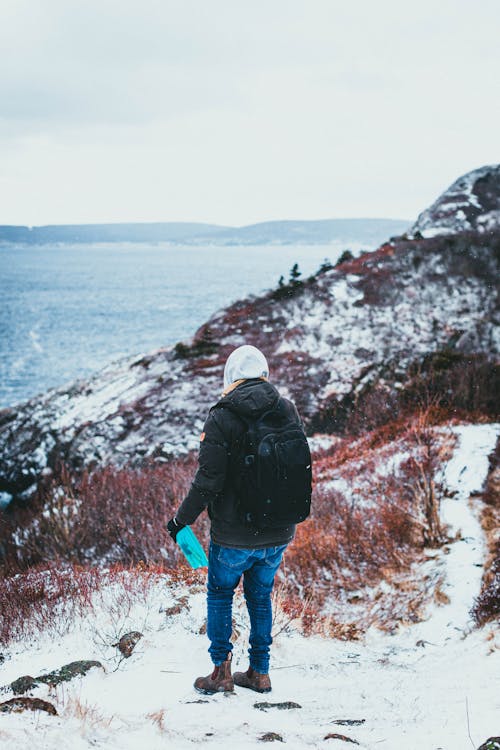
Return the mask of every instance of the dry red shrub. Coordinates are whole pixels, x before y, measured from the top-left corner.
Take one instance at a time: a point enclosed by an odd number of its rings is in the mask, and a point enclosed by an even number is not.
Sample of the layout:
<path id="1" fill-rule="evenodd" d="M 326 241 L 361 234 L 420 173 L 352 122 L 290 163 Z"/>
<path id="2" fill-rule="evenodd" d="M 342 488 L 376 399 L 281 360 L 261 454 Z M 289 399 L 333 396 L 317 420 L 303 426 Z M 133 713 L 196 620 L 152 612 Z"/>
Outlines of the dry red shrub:
<path id="1" fill-rule="evenodd" d="M 430 426 L 430 413 L 424 411 L 416 418 L 398 421 L 390 430 L 385 426 L 361 438 L 340 440 L 324 452 L 315 465 L 316 483 L 312 501 L 313 513 L 310 519 L 298 527 L 296 537 L 286 554 L 287 592 L 293 609 L 296 597 L 309 599 L 317 614 L 329 596 L 344 600 L 348 593 L 379 585 L 382 580 L 393 581 L 395 576 L 407 573 L 412 562 L 420 559 L 424 546 L 440 544 L 443 536 L 439 522 L 439 504 L 442 490 L 435 478 L 443 462 L 449 456 L 449 442 L 447 434 Z M 383 439 L 389 436 L 393 439 L 387 442 Z"/>
<path id="2" fill-rule="evenodd" d="M 98 607 L 110 610 L 116 608 L 122 616 L 137 604 L 146 604 L 152 591 L 159 583 L 186 588 L 201 584 L 204 579 L 204 572 L 194 571 L 185 566 L 174 570 L 161 565 L 147 565 L 143 563 L 133 566 L 115 565 L 105 569 L 86 567 L 59 562 L 34 567 L 21 574 L 0 579 L 0 645 L 4 645 L 13 639 L 32 637 L 40 632 L 54 630 L 59 636 L 69 631 L 78 617 L 87 615 Z M 108 593 L 113 588 L 113 597 Z"/>
<path id="3" fill-rule="evenodd" d="M 34 568 L 22 574 L 0 580 L 0 610 L 2 614 L 0 621 L 0 643 L 4 644 L 13 638 L 26 637 L 53 625 L 57 615 L 59 627 L 62 622 L 71 620 L 91 607 L 92 596 L 99 586 L 100 573 L 95 569 L 81 569 L 74 567 L 62 567 L 55 565 Z"/>
<path id="4" fill-rule="evenodd" d="M 135 564 L 140 561 L 163 563 L 173 566 L 181 560 L 181 554 L 166 532 L 166 525 L 188 490 L 196 467 L 195 456 L 137 470 L 106 467 L 74 477 L 64 466 L 45 486 L 41 487 L 35 501 L 25 508 L 15 508 L 0 520 L 0 538 L 3 548 L 6 571 L 12 571 L 51 560 L 64 560 L 80 564 L 111 564 L 116 563 Z M 197 524 L 197 531 L 206 539 L 207 521 L 203 517 Z"/>
<path id="5" fill-rule="evenodd" d="M 328 597 L 343 598 L 347 592 L 378 584 L 388 573 L 407 568 L 420 551 L 420 547 L 414 544 L 412 519 L 405 510 L 383 502 L 378 508 L 354 507 L 339 494 L 324 492 L 322 499 L 323 504 L 329 503 L 329 510 L 322 509 L 316 516 L 299 526 L 295 539 L 286 552 L 284 581 L 290 611 L 297 610 L 307 599 L 309 616 L 313 611 L 316 618 Z M 301 614 L 302 625 L 308 629 L 304 618 L 308 613 L 304 610 Z"/>
<path id="6" fill-rule="evenodd" d="M 478 625 L 482 625 L 488 622 L 496 620 L 500 620 L 500 543 L 498 543 L 495 555 L 487 573 L 482 591 L 476 600 L 472 609 L 471 613 Z"/>

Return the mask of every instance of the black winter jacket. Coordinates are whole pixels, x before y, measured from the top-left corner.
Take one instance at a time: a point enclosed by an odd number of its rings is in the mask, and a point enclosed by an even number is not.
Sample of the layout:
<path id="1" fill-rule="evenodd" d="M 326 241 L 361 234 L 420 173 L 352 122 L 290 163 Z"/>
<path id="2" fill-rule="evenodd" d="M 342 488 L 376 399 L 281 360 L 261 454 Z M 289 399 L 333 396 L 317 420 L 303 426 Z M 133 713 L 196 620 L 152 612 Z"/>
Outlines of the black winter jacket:
<path id="1" fill-rule="evenodd" d="M 256 530 L 245 525 L 238 517 L 236 491 L 233 471 L 232 456 L 237 455 L 246 431 L 245 422 L 238 417 L 238 412 L 246 417 L 256 418 L 275 405 L 279 397 L 277 389 L 268 382 L 257 378 L 245 381 L 224 397 L 210 411 L 204 426 L 199 453 L 199 467 L 188 493 L 175 515 L 180 524 L 191 525 L 206 507 L 211 520 L 211 540 L 221 546 L 239 548 L 265 548 L 285 544 L 292 540 L 295 532 L 295 525 L 278 528 Z M 292 417 L 301 425 L 300 419 L 292 402 L 282 398 Z"/>

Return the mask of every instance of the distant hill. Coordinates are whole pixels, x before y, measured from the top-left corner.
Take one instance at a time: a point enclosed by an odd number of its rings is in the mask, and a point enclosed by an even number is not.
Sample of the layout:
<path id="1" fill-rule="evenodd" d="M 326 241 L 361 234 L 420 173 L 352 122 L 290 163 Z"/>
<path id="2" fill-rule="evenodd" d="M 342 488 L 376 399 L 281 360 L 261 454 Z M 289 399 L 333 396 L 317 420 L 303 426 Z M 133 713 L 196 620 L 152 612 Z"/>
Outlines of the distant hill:
<path id="1" fill-rule="evenodd" d="M 427 238 L 442 235 L 474 231 L 481 233 L 497 231 L 500 224 L 500 164 L 481 167 L 463 175 L 458 179 L 428 208 L 422 212 L 408 234 L 412 237 L 421 236 Z"/>
<path id="2" fill-rule="evenodd" d="M 118 242 L 169 242 L 177 244 L 197 245 L 206 244 L 239 245 L 284 244 L 325 244 L 333 242 L 353 243 L 375 247 L 392 235 L 399 235 L 407 229 L 409 222 L 402 220 L 361 218 L 357 219 L 336 219 L 312 221 L 270 221 L 242 227 L 228 227 L 210 224 L 178 222 L 108 224 L 54 225 L 35 227 L 0 225 L 0 244 L 27 244 L 31 245 Z"/>
<path id="3" fill-rule="evenodd" d="M 35 227 L 19 226 L 0 226 L 0 243 L 10 243 L 36 245 L 63 243 L 71 244 L 76 243 L 129 242 L 151 242 L 168 241 L 182 244 L 201 234 L 208 237 L 214 232 L 219 232 L 222 228 L 216 225 L 178 222 L 166 223 L 131 223 L 67 225 L 51 225 Z"/>
<path id="4" fill-rule="evenodd" d="M 408 222 L 404 220 L 358 218 L 360 219 L 331 219 L 311 221 L 271 221 L 250 225 L 235 229 L 226 228 L 211 237 L 226 244 L 321 244 L 330 242 L 359 243 L 364 245 L 377 246 L 390 236 L 402 234 L 408 227 Z"/>

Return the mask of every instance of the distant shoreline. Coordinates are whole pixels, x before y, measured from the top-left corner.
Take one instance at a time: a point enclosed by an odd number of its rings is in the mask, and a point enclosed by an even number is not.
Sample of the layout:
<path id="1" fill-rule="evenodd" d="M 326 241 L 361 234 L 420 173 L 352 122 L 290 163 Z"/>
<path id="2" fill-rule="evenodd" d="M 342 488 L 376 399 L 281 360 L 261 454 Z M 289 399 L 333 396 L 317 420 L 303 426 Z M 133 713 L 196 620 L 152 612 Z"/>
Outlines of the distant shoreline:
<path id="1" fill-rule="evenodd" d="M 290 220 L 265 222 L 241 227 L 228 227 L 210 224 L 175 222 L 70 225 L 51 225 L 35 227 L 8 225 L 0 225 L 0 246 L 43 246 L 87 244 L 145 243 L 149 244 L 160 243 L 191 246 L 210 245 L 244 246 L 249 245 L 294 245 L 356 242 L 371 245 L 383 242 L 391 236 L 401 234 L 409 227 L 410 222 L 405 220 L 376 218 L 372 219 L 335 219 L 303 221 Z"/>

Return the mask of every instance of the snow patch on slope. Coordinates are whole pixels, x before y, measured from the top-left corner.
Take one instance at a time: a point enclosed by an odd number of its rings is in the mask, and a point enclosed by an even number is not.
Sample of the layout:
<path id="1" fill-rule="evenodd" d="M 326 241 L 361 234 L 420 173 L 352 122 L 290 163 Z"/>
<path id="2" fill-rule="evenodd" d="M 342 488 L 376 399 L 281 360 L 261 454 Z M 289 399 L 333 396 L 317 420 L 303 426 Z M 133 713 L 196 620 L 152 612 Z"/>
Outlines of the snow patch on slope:
<path id="1" fill-rule="evenodd" d="M 484 536 L 477 513 L 477 508 L 471 504 L 471 495 L 483 489 L 488 470 L 488 457 L 495 448 L 500 429 L 499 424 L 461 426 L 451 428 L 458 438 L 458 444 L 443 473 L 444 482 L 449 491 L 441 506 L 441 517 L 454 541 L 444 549 L 436 552 L 435 559 L 426 564 L 434 577 L 443 579 L 442 590 L 449 600 L 449 604 L 432 607 L 426 621 L 415 626 L 414 631 L 421 638 L 444 644 L 451 639 L 463 638 L 473 627 L 470 611 L 475 598 L 480 592 L 484 558 L 486 553 Z"/>
<path id="2" fill-rule="evenodd" d="M 491 165 L 474 170 L 462 176 L 451 185 L 431 206 L 420 214 L 409 234 L 413 236 L 418 232 L 426 238 L 449 234 L 476 230 L 482 232 L 491 230 L 500 226 L 500 206 L 496 195 L 496 205 L 488 200 L 492 196 L 479 195 L 477 189 L 478 181 L 490 180 L 495 183 L 497 192 L 500 179 L 500 165 Z"/>

